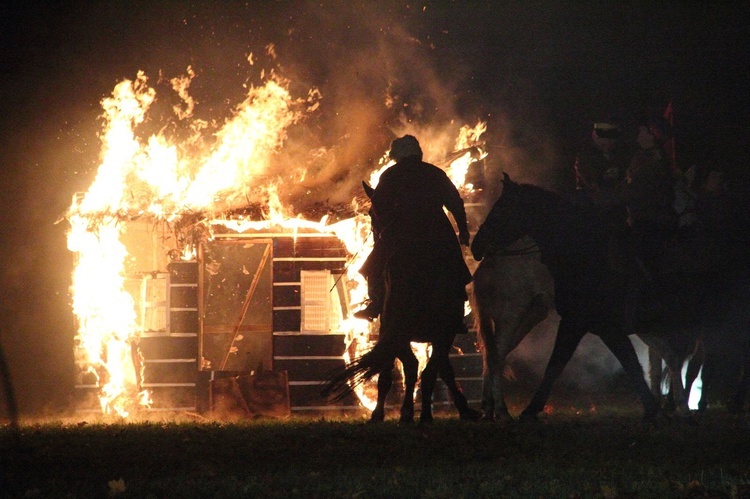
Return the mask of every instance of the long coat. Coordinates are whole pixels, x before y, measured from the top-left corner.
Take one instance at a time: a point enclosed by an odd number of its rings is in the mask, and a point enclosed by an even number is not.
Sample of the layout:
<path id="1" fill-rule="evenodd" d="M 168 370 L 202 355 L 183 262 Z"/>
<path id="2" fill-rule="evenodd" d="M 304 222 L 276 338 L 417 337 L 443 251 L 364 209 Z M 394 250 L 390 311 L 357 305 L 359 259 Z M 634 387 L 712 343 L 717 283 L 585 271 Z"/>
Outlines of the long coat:
<path id="1" fill-rule="evenodd" d="M 372 196 L 373 227 L 376 239 L 373 251 L 360 271 L 363 275 L 368 276 L 381 272 L 395 252 L 403 248 L 421 248 L 426 258 L 441 256 L 445 266 L 435 270 L 453 275 L 456 286 L 462 290 L 471 280 L 471 275 L 467 267 L 453 226 L 443 209 L 444 206 L 452 215 L 460 232 L 468 233 L 466 216 L 463 202 L 458 191 L 444 171 L 435 166 L 413 157 L 404 159 L 388 169 L 381 175 L 379 183 Z"/>

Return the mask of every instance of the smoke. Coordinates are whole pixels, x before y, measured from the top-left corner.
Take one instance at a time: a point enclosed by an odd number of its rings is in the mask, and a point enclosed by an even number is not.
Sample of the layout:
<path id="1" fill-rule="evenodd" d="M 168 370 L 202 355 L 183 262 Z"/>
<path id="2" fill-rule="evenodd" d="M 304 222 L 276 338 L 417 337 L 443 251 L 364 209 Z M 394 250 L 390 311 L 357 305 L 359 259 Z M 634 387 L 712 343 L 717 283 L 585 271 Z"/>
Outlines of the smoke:
<path id="1" fill-rule="evenodd" d="M 285 75 L 295 82 L 314 81 L 321 93 L 320 112 L 290 132 L 290 138 L 280 157 L 282 164 L 304 164 L 309 173 L 296 191 L 287 193 L 289 201 L 336 204 L 350 201 L 362 181 L 375 169 L 394 138 L 407 133 L 415 135 L 421 142 L 427 161 L 438 162 L 452 151 L 458 130 L 465 122 L 455 108 L 456 79 L 438 76 L 433 64 L 434 56 L 427 44 L 413 36 L 396 18 L 396 14 L 373 4 L 333 9 L 310 3 L 288 39 L 277 45 L 280 65 Z"/>
<path id="2" fill-rule="evenodd" d="M 308 3 L 290 36 L 276 44 L 282 71 L 294 81 L 315 83 L 322 94 L 320 114 L 301 126 L 305 131 L 292 131 L 280 162 L 288 164 L 306 163 L 310 174 L 297 191 L 289 194 L 291 203 L 303 198 L 313 202 L 339 203 L 351 200 L 352 193 L 376 166 L 392 139 L 407 133 L 420 139 L 427 161 L 438 163 L 452 151 L 458 130 L 464 124 L 474 125 L 479 120 L 490 122 L 485 138 L 491 155 L 485 164 L 484 187 L 490 200 L 504 170 L 518 179 L 551 187 L 559 180 L 550 172 L 559 165 L 559 148 L 543 124 L 550 120 L 544 105 L 539 104 L 532 79 L 518 75 L 511 80 L 476 83 L 474 75 L 486 61 L 477 60 L 470 43 L 481 43 L 467 28 L 466 22 L 484 22 L 465 13 L 448 8 L 384 8 L 380 5 L 356 4 L 347 7 Z M 433 23 L 435 29 L 425 30 L 421 23 Z"/>
<path id="3" fill-rule="evenodd" d="M 596 335 L 587 334 L 583 338 L 555 385 L 552 396 L 571 396 L 575 400 L 585 395 L 606 392 L 631 395 L 634 402 L 638 399 L 632 390 L 619 362 Z M 509 390 L 526 402 L 541 380 L 554 346 L 559 318 L 553 310 L 546 319 L 536 326 L 507 358 L 507 362 L 510 368 Z M 643 368 L 648 369 L 648 359 L 647 348 L 637 337 L 631 336 L 633 343 Z"/>

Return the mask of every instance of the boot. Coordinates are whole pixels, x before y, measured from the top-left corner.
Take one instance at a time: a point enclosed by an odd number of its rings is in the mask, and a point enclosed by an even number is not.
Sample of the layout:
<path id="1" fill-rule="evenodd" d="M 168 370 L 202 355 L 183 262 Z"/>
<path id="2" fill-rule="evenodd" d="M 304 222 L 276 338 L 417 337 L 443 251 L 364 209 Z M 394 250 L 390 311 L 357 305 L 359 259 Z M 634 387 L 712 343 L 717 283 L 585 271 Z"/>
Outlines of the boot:
<path id="1" fill-rule="evenodd" d="M 373 300 L 363 309 L 358 311 L 353 314 L 354 318 L 363 319 L 371 322 L 379 316 L 381 311 L 378 303 Z"/>

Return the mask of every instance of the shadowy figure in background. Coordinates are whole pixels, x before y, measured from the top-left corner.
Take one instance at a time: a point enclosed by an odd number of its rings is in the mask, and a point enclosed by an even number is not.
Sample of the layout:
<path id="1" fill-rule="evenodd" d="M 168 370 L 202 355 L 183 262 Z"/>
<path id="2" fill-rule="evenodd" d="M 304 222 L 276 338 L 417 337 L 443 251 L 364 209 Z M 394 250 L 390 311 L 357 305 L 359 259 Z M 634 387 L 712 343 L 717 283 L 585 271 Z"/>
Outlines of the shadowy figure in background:
<path id="1" fill-rule="evenodd" d="M 451 255 L 450 268 L 440 269 L 453 277 L 457 291 L 465 294 L 465 287 L 471 280 L 471 275 L 466 265 L 459 243 L 468 247 L 470 238 L 463 201 L 458 191 L 443 170 L 422 160 L 422 150 L 416 138 L 409 134 L 392 141 L 389 156 L 397 162 L 382 174 L 378 185 L 372 194 L 373 209 L 377 206 L 377 216 L 373 217 L 374 247 L 360 271 L 367 280 L 370 303 L 362 310 L 355 313 L 355 317 L 372 321 L 382 313 L 384 288 L 383 271 L 389 259 L 397 249 L 417 243 L 428 243 L 433 251 Z M 442 207 L 449 209 L 460 232 L 457 240 L 454 228 Z"/>
<path id="2" fill-rule="evenodd" d="M 624 178 L 630 156 L 621 139 L 621 131 L 616 124 L 609 122 L 594 123 L 591 133 L 590 139 L 584 147 L 578 153 L 574 167 L 576 183 L 576 189 L 583 201 L 606 209 L 621 203 L 618 190 Z"/>
<path id="3" fill-rule="evenodd" d="M 624 200 L 628 210 L 629 222 L 632 227 L 632 247 L 645 269 L 647 276 L 652 276 L 658 271 L 666 244 L 674 234 L 677 227 L 677 214 L 674 207 L 676 178 L 663 145 L 672 137 L 672 130 L 668 121 L 660 117 L 650 117 L 640 124 L 636 141 L 637 148 L 627 169 L 624 182 L 622 186 Z"/>

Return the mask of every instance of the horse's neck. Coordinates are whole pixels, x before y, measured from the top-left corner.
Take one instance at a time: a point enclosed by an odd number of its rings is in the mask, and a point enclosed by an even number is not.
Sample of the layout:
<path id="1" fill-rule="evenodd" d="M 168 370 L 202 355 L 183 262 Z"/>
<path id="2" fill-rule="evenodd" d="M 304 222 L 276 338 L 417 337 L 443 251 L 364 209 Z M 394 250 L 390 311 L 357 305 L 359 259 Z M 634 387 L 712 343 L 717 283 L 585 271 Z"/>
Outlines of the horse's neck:
<path id="1" fill-rule="evenodd" d="M 505 249 L 510 252 L 515 252 L 526 249 L 530 247 L 536 246 L 536 242 L 530 236 L 526 235 L 515 241 L 509 244 Z"/>

